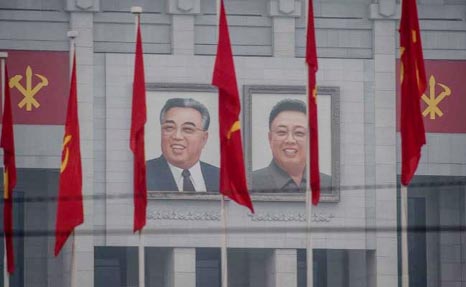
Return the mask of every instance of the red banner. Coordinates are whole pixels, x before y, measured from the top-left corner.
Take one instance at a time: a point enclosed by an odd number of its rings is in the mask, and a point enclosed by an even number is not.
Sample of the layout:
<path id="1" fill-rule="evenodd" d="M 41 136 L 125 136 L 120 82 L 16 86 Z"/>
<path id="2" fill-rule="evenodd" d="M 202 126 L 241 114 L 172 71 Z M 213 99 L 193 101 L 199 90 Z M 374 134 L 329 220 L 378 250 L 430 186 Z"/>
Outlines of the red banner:
<path id="1" fill-rule="evenodd" d="M 4 85 L 5 109 L 2 117 L 3 121 L 1 132 L 0 146 L 3 150 L 4 154 L 3 159 L 4 171 L 3 175 L 4 191 L 4 208 L 3 212 L 4 220 L 4 227 L 5 249 L 7 261 L 7 270 L 10 275 L 14 272 L 14 264 L 13 229 L 13 191 L 16 185 L 16 175 L 15 152 L 13 122 L 11 108 L 11 99 L 8 86 Z M 3 77 L 4 77 L 5 82 L 8 77 L 8 71 L 6 63 Z"/>
<path id="2" fill-rule="evenodd" d="M 15 124 L 56 125 L 63 125 L 65 121 L 66 110 L 66 106 L 68 98 L 69 72 L 69 59 L 68 52 L 44 51 L 12 51 L 8 51 L 9 83 L 11 95 L 13 119 Z"/>
<path id="3" fill-rule="evenodd" d="M 135 55 L 134 76 L 133 85 L 132 108 L 130 139 L 130 148 L 134 155 L 133 165 L 134 206 L 134 223 L 133 228 L 134 232 L 142 230 L 146 223 L 147 195 L 146 164 L 145 157 L 144 130 L 147 118 L 145 79 L 141 30 L 140 23 L 140 16 L 138 19 Z"/>
<path id="4" fill-rule="evenodd" d="M 218 87 L 219 93 L 219 129 L 221 156 L 220 161 L 221 165 L 220 170 L 220 192 L 224 195 L 235 201 L 239 204 L 249 208 L 252 213 L 254 213 L 253 205 L 248 191 L 247 186 L 244 164 L 239 114 L 241 109 L 240 103 L 233 57 L 226 14 L 223 0 L 220 1 L 219 29 L 219 33 L 216 58 L 213 75 L 212 84 Z"/>
<path id="5" fill-rule="evenodd" d="M 84 217 L 82 193 L 82 171 L 80 147 L 80 142 L 77 95 L 76 56 L 76 52 L 73 61 L 73 67 L 69 93 L 69 101 L 67 105 L 67 116 L 62 148 L 62 160 L 60 170 L 59 187 L 56 216 L 55 245 L 55 256 L 57 256 L 65 243 L 76 227 L 84 222 Z"/>
<path id="6" fill-rule="evenodd" d="M 425 60 L 427 87 L 421 99 L 421 111 L 423 115 L 425 130 L 429 133 L 466 133 L 466 113 L 464 109 L 466 106 L 466 82 L 464 76 L 466 73 L 466 61 L 440 60 Z M 397 70 L 397 113 L 400 113 L 399 69 L 399 63 L 398 61 Z M 397 131 L 399 131 L 399 117 L 397 117 Z"/>
<path id="7" fill-rule="evenodd" d="M 310 139 L 309 143 L 310 163 L 309 175 L 312 194 L 312 202 L 315 206 L 319 203 L 320 197 L 320 178 L 319 159 L 318 136 L 318 126 L 317 103 L 317 96 L 316 73 L 318 69 L 318 62 L 316 45 L 313 6 L 312 1 L 309 1 L 308 6 L 308 19 L 306 41 L 307 39 L 306 48 L 306 62 L 308 66 L 308 82 L 307 86 L 308 90 L 308 111 L 309 135 Z"/>

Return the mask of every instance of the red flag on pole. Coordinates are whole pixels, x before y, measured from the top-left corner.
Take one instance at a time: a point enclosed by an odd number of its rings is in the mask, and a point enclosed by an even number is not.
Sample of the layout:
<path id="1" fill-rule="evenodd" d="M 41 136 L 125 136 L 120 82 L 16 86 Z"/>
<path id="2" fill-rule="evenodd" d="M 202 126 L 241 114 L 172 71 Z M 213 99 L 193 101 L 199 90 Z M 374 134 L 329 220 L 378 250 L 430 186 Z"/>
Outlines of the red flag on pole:
<path id="1" fill-rule="evenodd" d="M 220 179 L 220 192 L 240 204 L 254 211 L 247 187 L 244 164 L 239 114 L 241 109 L 231 46 L 227 22 L 223 0 L 220 0 L 219 32 L 216 59 L 213 75 L 213 79 L 212 84 L 218 87 L 219 93 L 219 112 L 221 156 Z"/>
<path id="2" fill-rule="evenodd" d="M 11 274 L 14 272 L 14 259 L 13 236 L 13 203 L 12 198 L 13 194 L 13 190 L 16 184 L 16 175 L 15 154 L 14 141 L 13 124 L 10 91 L 8 84 L 8 75 L 6 62 L 5 60 L 4 85 L 4 92 L 5 96 L 3 116 L 2 123 L 1 144 L 0 144 L 4 152 L 4 230 L 6 246 L 7 268 L 8 273 Z"/>
<path id="3" fill-rule="evenodd" d="M 146 223 L 147 190 L 146 179 L 145 147 L 144 138 L 144 128 L 146 121 L 146 98 L 145 81 L 143 57 L 141 32 L 140 27 L 140 20 L 138 15 L 138 20 L 136 46 L 135 56 L 134 77 L 133 86 L 132 109 L 132 113 L 130 137 L 130 148 L 134 155 L 134 160 L 133 164 L 134 170 L 134 221 L 133 230 L 134 232 L 142 230 Z"/>
<path id="4" fill-rule="evenodd" d="M 312 192 L 312 204 L 317 205 L 320 198 L 320 180 L 319 159 L 318 136 L 317 97 L 316 74 L 318 67 L 315 34 L 313 6 L 312 0 L 308 0 L 308 4 L 307 38 L 306 51 L 306 62 L 308 66 L 308 118 L 310 142 L 310 184 Z"/>
<path id="5" fill-rule="evenodd" d="M 402 153 L 402 165 L 401 180 L 403 185 L 408 185 L 412 178 L 417 168 L 421 155 L 421 148 L 426 142 L 423 120 L 420 105 L 420 101 L 426 87 L 426 80 L 420 31 L 416 4 L 415 0 L 403 0 L 402 7 L 402 12 L 399 31 L 400 35 L 400 47 L 401 67 L 400 71 L 401 95 L 401 117 L 400 122 Z"/>
<path id="6" fill-rule="evenodd" d="M 78 119 L 77 93 L 76 68 L 76 54 L 74 54 L 70 87 L 70 94 L 69 96 L 62 150 L 62 159 L 60 171 L 58 204 L 56 217 L 55 246 L 55 256 L 57 256 L 70 235 L 78 225 L 82 224 L 84 220 L 82 194 L 82 173 L 80 147 L 79 122 Z"/>

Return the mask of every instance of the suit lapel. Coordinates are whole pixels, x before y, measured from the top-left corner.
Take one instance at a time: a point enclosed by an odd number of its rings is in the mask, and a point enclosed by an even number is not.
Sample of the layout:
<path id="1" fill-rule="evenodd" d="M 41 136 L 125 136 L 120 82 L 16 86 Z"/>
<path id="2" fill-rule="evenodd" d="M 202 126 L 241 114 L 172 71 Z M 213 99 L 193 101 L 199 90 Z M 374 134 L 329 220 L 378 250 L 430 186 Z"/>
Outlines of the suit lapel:
<path id="1" fill-rule="evenodd" d="M 161 158 L 161 162 L 162 168 L 160 172 L 160 179 L 167 185 L 163 187 L 169 190 L 178 191 L 178 188 L 175 181 L 174 177 L 166 160 L 162 154 Z"/>
<path id="2" fill-rule="evenodd" d="M 208 181 L 209 177 L 207 173 L 207 170 L 204 163 L 202 162 L 200 162 L 200 165 L 202 174 L 206 188 L 206 191 L 211 191 L 212 189 L 211 184 L 212 183 Z"/>

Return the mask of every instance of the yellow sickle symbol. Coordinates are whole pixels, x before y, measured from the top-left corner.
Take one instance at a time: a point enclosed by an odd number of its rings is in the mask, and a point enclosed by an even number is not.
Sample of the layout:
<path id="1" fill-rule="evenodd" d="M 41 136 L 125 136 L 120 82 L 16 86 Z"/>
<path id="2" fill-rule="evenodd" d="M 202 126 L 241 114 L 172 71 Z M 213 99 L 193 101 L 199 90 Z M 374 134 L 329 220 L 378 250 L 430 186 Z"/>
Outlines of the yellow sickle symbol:
<path id="1" fill-rule="evenodd" d="M 62 149 L 65 149 L 65 155 L 62 161 L 60 171 L 62 174 L 63 172 L 66 168 L 68 163 L 69 157 L 69 148 L 67 147 L 66 146 L 71 140 L 72 136 L 70 135 L 66 135 L 68 136 L 65 136 Z M 66 147 L 66 149 L 64 148 Z"/>
<path id="2" fill-rule="evenodd" d="M 239 121 L 235 121 L 228 132 L 227 137 L 228 141 L 231 137 L 232 133 L 236 132 L 236 131 L 240 130 L 240 123 Z"/>
<path id="3" fill-rule="evenodd" d="M 405 51 L 405 47 L 400 47 L 400 60 L 401 60 L 400 63 L 400 83 L 403 83 L 404 77 L 404 68 L 403 61 L 401 59 L 402 58 Z"/>

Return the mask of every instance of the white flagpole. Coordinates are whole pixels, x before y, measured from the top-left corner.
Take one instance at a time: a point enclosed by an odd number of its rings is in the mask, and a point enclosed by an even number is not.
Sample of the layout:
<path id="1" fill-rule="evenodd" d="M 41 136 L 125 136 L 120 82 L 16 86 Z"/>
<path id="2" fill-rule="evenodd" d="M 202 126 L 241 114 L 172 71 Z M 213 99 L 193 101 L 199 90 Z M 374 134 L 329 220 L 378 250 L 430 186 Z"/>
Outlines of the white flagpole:
<path id="1" fill-rule="evenodd" d="M 223 227 L 222 232 L 221 258 L 221 264 L 222 272 L 221 277 L 222 283 L 221 287 L 228 287 L 228 276 L 227 255 L 227 224 L 226 215 L 225 200 L 223 194 L 221 197 L 221 215 Z"/>
<path id="2" fill-rule="evenodd" d="M 72 246 L 71 255 L 71 281 L 70 286 L 73 287 L 77 287 L 77 274 L 76 253 L 76 248 L 75 243 L 76 239 L 75 232 L 74 230 L 71 235 Z M 78 31 L 69 31 L 68 30 L 67 35 L 70 40 L 70 46 L 69 63 L 70 75 L 73 68 L 73 60 L 76 48 L 75 39 L 78 35 Z"/>
<path id="3" fill-rule="evenodd" d="M 309 150 L 310 142 L 310 135 L 308 131 L 307 142 L 306 146 L 307 150 L 306 155 L 306 167 L 305 171 L 307 180 L 306 181 L 306 239 L 307 246 L 306 244 L 307 276 L 307 287 L 313 287 L 313 257 L 312 240 L 311 227 L 312 211 L 311 196 L 312 192 L 310 184 L 311 179 L 310 178 L 310 148 Z M 309 99 L 308 95 L 311 93 L 309 85 L 307 79 L 309 76 L 309 67 L 305 62 L 306 76 L 307 76 L 306 81 L 306 99 L 307 113 L 309 113 Z M 306 14 L 305 22 L 308 23 L 307 18 L 308 20 L 309 14 L 309 9 L 306 9 Z M 309 131 L 309 122 L 308 124 L 308 129 Z M 307 1 L 313 1 L 309 0 Z M 309 29 L 309 27 L 306 28 Z"/>
<path id="4" fill-rule="evenodd" d="M 312 210 L 312 206 L 310 198 L 311 196 L 311 192 L 310 187 L 308 187 L 306 193 L 306 240 L 307 244 L 306 247 L 307 269 L 307 285 L 308 287 L 312 287 L 313 285 L 313 254 L 312 243 L 311 226 Z M 309 179 L 306 184 L 308 185 Z"/>
<path id="5" fill-rule="evenodd" d="M 144 238 L 142 230 L 140 230 L 138 236 L 139 241 L 138 244 L 138 267 L 139 265 L 138 272 L 138 277 L 139 287 L 144 287 L 145 285 L 145 257 Z M 131 13 L 135 15 L 135 35 L 137 35 L 137 31 L 139 23 L 140 17 L 141 12 L 142 14 L 142 7 L 138 6 L 132 6 L 131 9 Z"/>
<path id="6" fill-rule="evenodd" d="M 144 287 L 145 285 L 145 264 L 144 239 L 142 231 L 143 230 L 139 231 L 139 237 L 138 254 L 139 272 L 138 276 L 139 281 L 139 285 L 140 287 Z"/>
<path id="7" fill-rule="evenodd" d="M 310 185 L 309 171 L 310 165 L 310 154 L 309 149 L 306 155 L 306 198 L 305 202 L 306 206 L 305 208 L 306 212 L 306 248 L 307 270 L 307 287 L 313 287 L 313 253 L 311 228 L 312 216 L 312 206 L 311 201 L 312 191 Z M 309 147 L 309 134 L 308 136 L 307 143 L 307 147 Z M 309 92 L 309 87 L 307 87 L 307 92 Z M 307 97 L 305 101 L 308 101 Z M 308 102 L 307 105 L 309 107 Z"/>
<path id="8" fill-rule="evenodd" d="M 71 262 L 71 287 L 77 287 L 77 273 L 76 254 L 75 237 L 75 233 L 74 230 L 71 236 L 72 238 L 72 243 Z"/>
<path id="9" fill-rule="evenodd" d="M 7 52 L 0 52 L 1 64 L 1 78 L 2 76 L 1 94 L 3 103 L 4 103 L 5 93 L 4 95 L 5 88 L 5 84 L 6 84 L 4 80 L 5 68 L 5 62 L 8 55 Z M 6 240 L 6 236 L 4 236 L 4 241 L 3 239 L 4 247 L 4 266 L 3 271 L 4 277 L 4 287 L 9 287 L 9 275 L 7 269 L 7 253 Z M 4 104 L 2 106 L 4 109 Z M 3 115 L 3 110 L 2 113 Z"/>
<path id="10" fill-rule="evenodd" d="M 400 201 L 401 209 L 401 236 L 402 252 L 401 250 L 402 256 L 402 287 L 409 287 L 409 267 L 408 262 L 409 264 L 408 255 L 409 257 L 408 250 L 408 193 L 407 186 L 401 185 L 401 197 Z"/>

